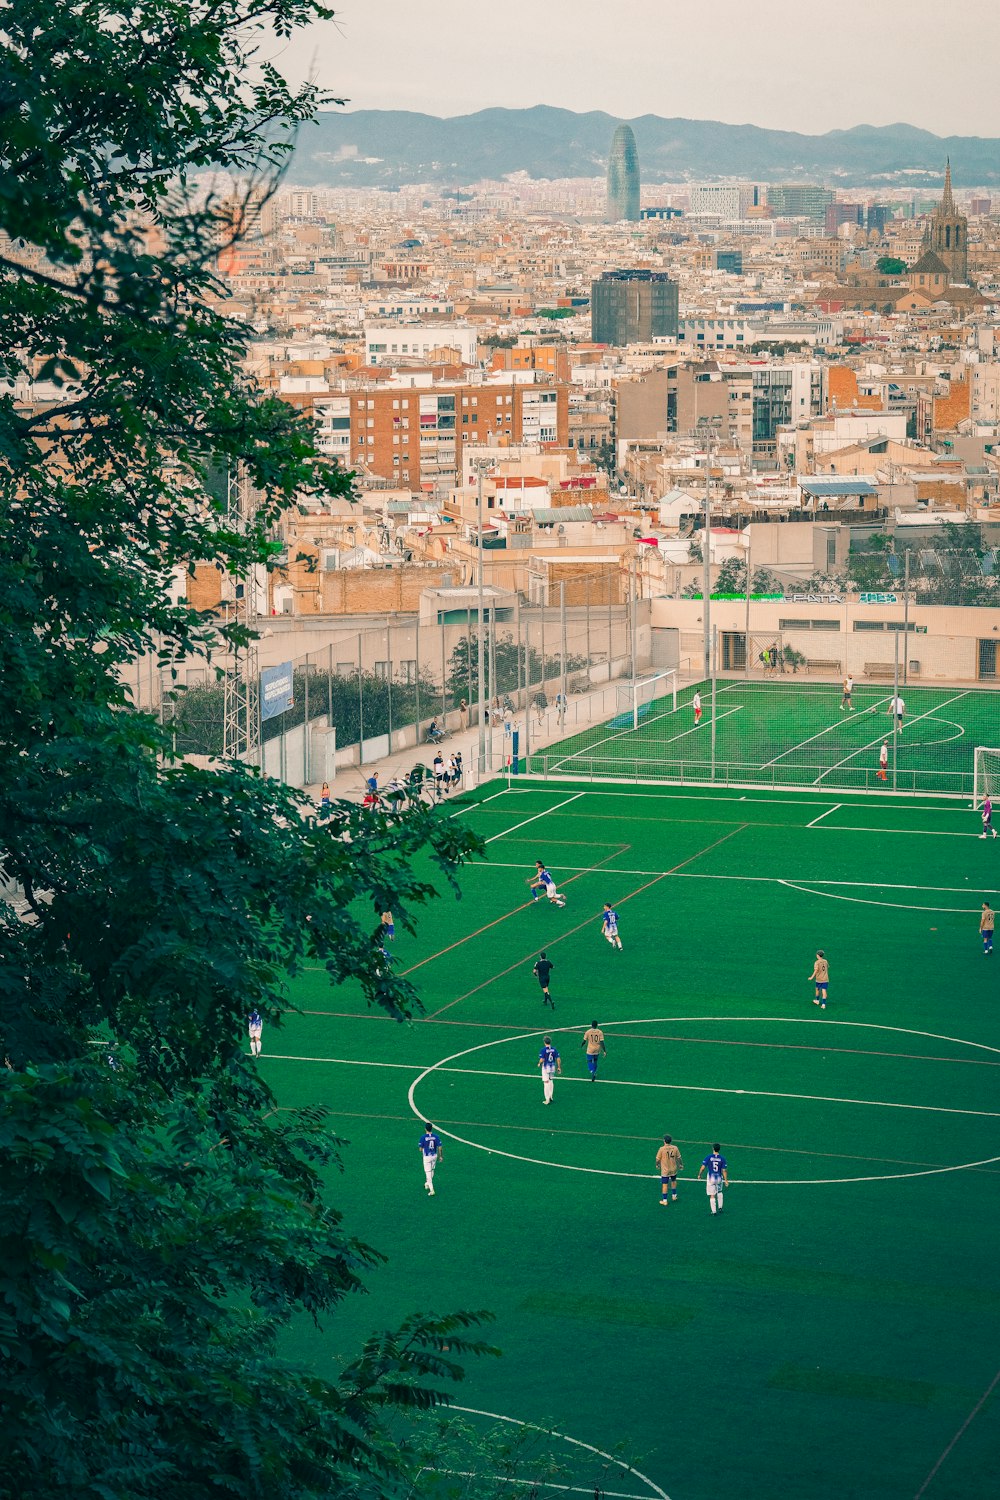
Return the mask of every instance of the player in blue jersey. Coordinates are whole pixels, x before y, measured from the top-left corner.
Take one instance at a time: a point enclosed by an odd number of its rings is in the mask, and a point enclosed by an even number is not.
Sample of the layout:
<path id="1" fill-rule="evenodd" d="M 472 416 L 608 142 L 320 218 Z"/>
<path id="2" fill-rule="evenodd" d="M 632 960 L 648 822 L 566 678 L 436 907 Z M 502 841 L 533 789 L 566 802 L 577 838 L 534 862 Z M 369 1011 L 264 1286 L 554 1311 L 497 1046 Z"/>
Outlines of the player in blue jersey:
<path id="1" fill-rule="evenodd" d="M 425 1176 L 425 1189 L 432 1197 L 435 1192 L 433 1181 L 435 1170 L 439 1161 L 443 1159 L 443 1148 L 440 1138 L 435 1132 L 431 1122 L 426 1122 L 425 1131 L 418 1143 L 418 1148 L 422 1154 Z"/>
<path id="2" fill-rule="evenodd" d="M 728 1186 L 727 1161 L 721 1154 L 720 1143 L 714 1143 L 711 1153 L 703 1160 L 697 1175 L 699 1180 L 706 1173 L 706 1187 L 712 1215 L 723 1212 L 723 1187 Z"/>
<path id="3" fill-rule="evenodd" d="M 622 945 L 618 929 L 618 916 L 617 911 L 613 909 L 609 903 L 605 902 L 603 912 L 601 927 L 602 932 L 607 941 L 615 948 L 621 952 Z"/>
<path id="4" fill-rule="evenodd" d="M 564 907 L 566 903 L 566 898 L 558 892 L 552 875 L 539 859 L 536 863 L 536 875 L 528 879 L 533 901 L 537 902 L 543 893 L 558 907 Z"/>
<path id="5" fill-rule="evenodd" d="M 557 1074 L 561 1074 L 561 1058 L 557 1049 L 553 1046 L 551 1036 L 547 1035 L 543 1039 L 543 1045 L 538 1058 L 538 1065 L 540 1069 L 543 1083 L 543 1101 L 547 1105 L 552 1102 L 554 1087 L 554 1078 Z"/>
<path id="6" fill-rule="evenodd" d="M 248 1032 L 250 1044 L 251 1054 L 256 1057 L 261 1055 L 263 1021 L 259 1012 L 255 1007 L 250 1014 L 248 1020 Z"/>

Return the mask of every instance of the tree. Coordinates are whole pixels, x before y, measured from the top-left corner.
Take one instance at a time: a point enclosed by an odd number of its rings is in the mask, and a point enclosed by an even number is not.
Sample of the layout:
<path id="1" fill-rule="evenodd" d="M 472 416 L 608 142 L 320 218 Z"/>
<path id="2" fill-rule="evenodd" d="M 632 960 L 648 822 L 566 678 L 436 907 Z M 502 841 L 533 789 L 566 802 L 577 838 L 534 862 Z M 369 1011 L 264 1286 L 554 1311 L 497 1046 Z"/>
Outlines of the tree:
<path id="1" fill-rule="evenodd" d="M 880 273 L 886 276 L 897 277 L 904 275 L 907 269 L 905 260 L 890 255 L 886 255 L 879 258 L 876 264 Z"/>
<path id="2" fill-rule="evenodd" d="M 0 647 L 4 733 L 0 734 L 0 1057 L 0 1399 L 7 1492 L 39 1499 L 176 1497 L 395 1493 L 409 1471 L 385 1427 L 386 1412 L 438 1403 L 464 1354 L 485 1353 L 475 1313 L 417 1317 L 372 1339 L 332 1382 L 282 1360 L 277 1339 L 294 1316 L 327 1320 L 379 1256 L 344 1225 L 323 1184 L 340 1145 L 320 1110 L 280 1112 L 240 1047 L 248 1008 L 280 1025 L 286 980 L 310 960 L 398 1019 L 420 1006 L 414 990 L 379 961 L 372 910 L 390 905 L 407 927 L 434 893 L 426 858 L 446 884 L 479 844 L 457 824 L 421 807 L 394 824 L 343 804 L 321 825 L 300 795 L 237 764 L 206 773 L 173 758 L 168 734 L 129 703 L 121 672 L 141 653 L 216 658 L 245 636 L 170 600 L 175 573 L 201 560 L 237 574 L 273 562 L 272 528 L 297 494 L 349 494 L 350 476 L 318 458 L 310 422 L 255 387 L 245 371 L 246 331 L 225 312 L 217 253 L 253 230 L 296 131 L 321 101 L 311 84 L 293 92 L 255 49 L 329 10 L 312 0 L 140 0 L 127 6 L 22 0 L 5 13 L 4 87 L 0 99 L 0 339 L 8 382 L 0 393 Z M 261 496 L 256 516 L 237 524 L 211 476 L 241 465 Z"/>
<path id="3" fill-rule="evenodd" d="M 555 677 L 562 672 L 562 658 L 559 651 L 546 651 L 545 656 L 508 632 L 497 636 L 493 645 L 494 677 L 495 694 L 515 693 L 523 685 L 527 687 Z M 478 700 L 479 683 L 478 670 L 478 634 L 472 632 L 457 641 L 450 656 L 446 673 L 446 686 L 452 705 L 456 707 L 463 698 L 470 704 Z M 588 665 L 587 657 L 567 652 L 565 665 L 567 672 L 580 670 Z M 484 636 L 484 663 L 488 666 L 492 632 L 487 630 Z"/>

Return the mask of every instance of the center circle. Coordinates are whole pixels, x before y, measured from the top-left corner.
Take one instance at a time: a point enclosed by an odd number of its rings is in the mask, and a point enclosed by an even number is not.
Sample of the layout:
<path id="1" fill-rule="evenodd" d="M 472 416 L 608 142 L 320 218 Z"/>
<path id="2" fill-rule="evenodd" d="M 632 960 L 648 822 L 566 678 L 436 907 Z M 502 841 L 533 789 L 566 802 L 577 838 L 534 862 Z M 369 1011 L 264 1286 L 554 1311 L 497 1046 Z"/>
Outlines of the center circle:
<path id="1" fill-rule="evenodd" d="M 1000 1047 L 920 1030 L 872 1023 L 813 1018 L 738 1016 L 674 1016 L 603 1022 L 603 1028 L 696 1022 L 777 1024 L 874 1030 L 951 1043 L 1000 1056 Z M 922 1178 L 988 1166 L 1000 1162 L 1000 1155 L 951 1165 L 903 1172 L 887 1172 L 830 1178 L 801 1178 L 739 1179 L 744 1186 L 799 1186 L 830 1185 Z M 566 1171 L 639 1180 L 647 1182 L 658 1180 L 654 1174 L 575 1165 L 486 1146 L 436 1124 L 438 1133 L 456 1142 L 492 1155 Z M 421 1122 L 433 1117 L 417 1108 L 416 1093 L 421 1083 L 432 1074 L 472 1055 L 497 1047 L 528 1040 L 537 1040 L 542 1034 L 538 1027 L 525 1032 L 491 1040 L 454 1053 L 423 1069 L 410 1085 L 407 1098 L 411 1111 Z M 740 1094 L 745 1090 L 733 1089 L 731 1093 Z M 615 1081 L 627 1085 L 627 1080 Z"/>

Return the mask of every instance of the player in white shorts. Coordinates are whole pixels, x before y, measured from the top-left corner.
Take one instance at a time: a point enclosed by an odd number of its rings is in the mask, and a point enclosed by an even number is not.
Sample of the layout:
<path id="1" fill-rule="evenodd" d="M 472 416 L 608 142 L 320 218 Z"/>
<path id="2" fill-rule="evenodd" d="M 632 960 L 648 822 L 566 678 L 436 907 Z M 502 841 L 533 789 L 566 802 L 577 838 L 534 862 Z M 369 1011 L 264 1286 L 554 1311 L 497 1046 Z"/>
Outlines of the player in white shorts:
<path id="1" fill-rule="evenodd" d="M 566 906 L 566 898 L 560 894 L 550 873 L 541 861 L 536 861 L 536 873 L 534 877 L 529 877 L 528 883 L 532 893 L 532 900 L 536 902 L 543 891 L 551 902 L 560 907 Z"/>
<path id="2" fill-rule="evenodd" d="M 727 1165 L 726 1159 L 721 1155 L 720 1143 L 715 1143 L 710 1154 L 703 1161 L 697 1174 L 699 1179 L 706 1173 L 706 1187 L 712 1215 L 723 1211 L 723 1186 L 728 1186 Z"/>
<path id="3" fill-rule="evenodd" d="M 425 1131 L 418 1143 L 418 1148 L 422 1154 L 425 1176 L 425 1189 L 432 1197 L 435 1192 L 433 1181 L 435 1170 L 439 1161 L 443 1159 L 443 1147 L 439 1136 L 435 1133 L 431 1122 L 426 1122 Z"/>

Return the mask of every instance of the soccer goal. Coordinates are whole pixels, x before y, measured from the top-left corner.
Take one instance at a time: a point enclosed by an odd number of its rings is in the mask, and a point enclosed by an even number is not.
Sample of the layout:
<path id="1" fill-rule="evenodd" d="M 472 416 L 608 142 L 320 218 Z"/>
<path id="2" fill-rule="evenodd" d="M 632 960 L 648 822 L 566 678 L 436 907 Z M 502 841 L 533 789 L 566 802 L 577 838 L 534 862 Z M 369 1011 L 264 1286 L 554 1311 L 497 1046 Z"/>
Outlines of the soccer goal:
<path id="1" fill-rule="evenodd" d="M 987 795 L 993 800 L 1000 794 L 1000 749 L 988 747 L 974 747 L 974 768 L 973 805 L 977 808 L 981 806 Z"/>
<path id="2" fill-rule="evenodd" d="M 677 673 L 674 668 L 645 677 L 619 684 L 616 723 L 626 724 L 630 722 L 632 728 L 637 729 L 640 723 L 650 712 L 654 704 L 661 704 L 662 700 L 669 699 L 671 711 L 677 711 Z"/>

